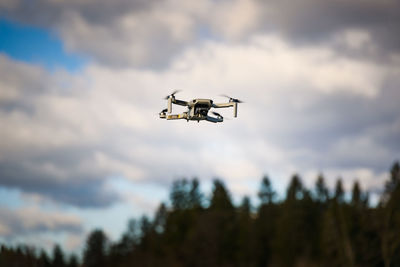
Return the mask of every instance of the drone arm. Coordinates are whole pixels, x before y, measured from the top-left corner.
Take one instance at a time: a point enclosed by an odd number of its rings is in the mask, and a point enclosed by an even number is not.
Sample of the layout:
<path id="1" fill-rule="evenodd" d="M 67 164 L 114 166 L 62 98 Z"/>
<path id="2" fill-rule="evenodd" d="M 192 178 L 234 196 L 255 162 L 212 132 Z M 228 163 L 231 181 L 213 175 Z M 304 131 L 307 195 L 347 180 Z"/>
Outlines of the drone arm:
<path id="1" fill-rule="evenodd" d="M 224 108 L 233 107 L 234 109 L 234 117 L 237 117 L 237 102 L 230 102 L 228 103 L 223 103 L 213 104 L 213 107 L 216 108 Z"/>
<path id="2" fill-rule="evenodd" d="M 232 107 L 234 106 L 234 102 L 229 102 L 231 103 L 221 103 L 213 104 L 212 107 L 215 108 L 225 108 Z"/>
<path id="3" fill-rule="evenodd" d="M 175 114 L 167 115 L 166 118 L 168 120 L 174 120 L 183 119 L 187 119 L 187 113 L 183 113 L 181 114 Z"/>
<path id="4" fill-rule="evenodd" d="M 186 106 L 188 106 L 188 102 L 181 100 L 177 100 L 179 99 L 172 98 L 171 100 L 173 101 L 171 102 L 177 105 Z"/>
<path id="5" fill-rule="evenodd" d="M 176 99 L 173 97 L 168 97 L 168 102 L 167 109 L 168 113 L 172 113 L 172 104 L 174 104 L 184 106 L 188 106 L 188 103 L 185 101 L 180 100 Z"/>

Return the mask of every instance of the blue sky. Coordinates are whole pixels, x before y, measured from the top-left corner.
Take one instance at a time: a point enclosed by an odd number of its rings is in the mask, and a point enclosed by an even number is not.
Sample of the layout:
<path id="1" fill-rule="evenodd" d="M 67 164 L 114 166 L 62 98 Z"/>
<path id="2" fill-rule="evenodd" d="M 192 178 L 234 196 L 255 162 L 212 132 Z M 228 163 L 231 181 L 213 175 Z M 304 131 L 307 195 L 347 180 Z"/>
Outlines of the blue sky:
<path id="1" fill-rule="evenodd" d="M 70 71 L 77 71 L 81 69 L 87 61 L 87 59 L 81 55 L 80 55 L 66 51 L 62 41 L 58 38 L 56 34 L 49 29 L 39 27 L 16 22 L 5 19 L 0 19 L 0 52 L 16 60 L 28 63 L 40 65 L 51 71 L 59 69 L 64 69 Z"/>
<path id="2" fill-rule="evenodd" d="M 256 192 L 263 176 L 267 173 L 281 198 L 292 175 L 298 173 L 307 187 L 312 189 L 318 174 L 323 173 L 330 188 L 334 187 L 337 177 L 342 177 L 346 191 L 350 191 L 355 180 L 377 200 L 392 163 L 400 158 L 400 92 L 398 88 L 400 73 L 400 20 L 393 10 L 399 10 L 399 2 L 394 0 L 369 5 L 361 1 L 332 1 L 328 7 L 323 0 L 275 1 L 235 0 L 223 1 L 203 0 L 190 3 L 148 1 L 144 3 L 100 0 L 95 4 L 85 1 L 35 1 L 35 5 L 27 5 L 22 2 L 3 0 L 0 4 L 0 185 L 0 241 L 9 244 L 24 242 L 49 249 L 58 241 L 69 251 L 78 251 L 83 247 L 85 237 L 93 228 L 100 227 L 114 240 L 124 231 L 129 218 L 152 214 L 162 201 L 167 201 L 170 187 L 174 179 L 198 177 L 205 196 L 209 197 L 214 177 L 223 179 L 237 204 L 245 194 L 252 196 L 253 203 L 257 203 Z M 231 110 L 217 111 L 229 119 L 220 124 L 193 123 L 160 120 L 156 115 L 167 105 L 162 98 L 175 89 L 182 89 L 178 99 L 210 98 L 217 102 L 227 101 L 220 94 L 230 95 L 246 101 L 238 110 L 238 118 L 232 118 Z M 386 11 L 378 14 L 376 8 Z"/>

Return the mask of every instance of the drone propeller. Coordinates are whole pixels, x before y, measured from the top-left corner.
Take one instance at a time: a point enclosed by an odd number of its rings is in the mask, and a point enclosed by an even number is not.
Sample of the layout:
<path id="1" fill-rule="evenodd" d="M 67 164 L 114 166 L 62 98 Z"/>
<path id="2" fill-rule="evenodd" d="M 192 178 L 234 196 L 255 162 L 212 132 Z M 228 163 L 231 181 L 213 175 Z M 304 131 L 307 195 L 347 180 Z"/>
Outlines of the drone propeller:
<path id="1" fill-rule="evenodd" d="M 169 95 L 164 98 L 165 99 L 167 100 L 168 98 L 173 97 L 174 97 L 176 93 L 180 92 L 182 90 L 176 90 L 174 91 Z"/>
<path id="2" fill-rule="evenodd" d="M 216 112 L 213 112 L 211 113 L 221 118 L 223 118 L 223 116 Z"/>
<path id="3" fill-rule="evenodd" d="M 228 100 L 231 102 L 241 103 L 245 103 L 244 102 L 238 99 L 233 98 L 227 95 L 223 95 L 225 94 L 219 96 L 225 97 L 230 99 Z"/>
<path id="4" fill-rule="evenodd" d="M 160 112 L 162 113 L 166 113 L 168 111 L 167 107 L 166 109 L 164 109 Z"/>

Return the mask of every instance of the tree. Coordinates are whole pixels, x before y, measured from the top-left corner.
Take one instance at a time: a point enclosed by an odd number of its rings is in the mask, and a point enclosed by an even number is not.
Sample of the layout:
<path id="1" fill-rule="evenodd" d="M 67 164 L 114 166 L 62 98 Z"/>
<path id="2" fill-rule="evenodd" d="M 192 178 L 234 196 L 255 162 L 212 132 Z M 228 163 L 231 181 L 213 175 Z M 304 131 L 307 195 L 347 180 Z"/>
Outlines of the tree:
<path id="1" fill-rule="evenodd" d="M 50 267 L 51 265 L 51 261 L 49 257 L 45 251 L 43 250 L 41 250 L 39 258 L 39 264 L 37 264 L 41 267 Z M 0 265 L 1 267 L 1 263 Z"/>
<path id="2" fill-rule="evenodd" d="M 121 241 L 122 248 L 127 252 L 131 251 L 135 245 L 137 245 L 140 241 L 140 234 L 139 225 L 136 219 L 130 219 L 127 225 L 127 229 L 123 235 Z"/>
<path id="3" fill-rule="evenodd" d="M 71 255 L 68 262 L 67 267 L 78 267 L 79 265 L 78 259 L 76 255 L 72 254 L 74 255 Z"/>
<path id="4" fill-rule="evenodd" d="M 202 208 L 203 204 L 203 195 L 200 191 L 199 186 L 199 182 L 197 178 L 193 179 L 191 183 L 191 187 L 189 193 L 189 207 L 192 208 L 197 209 Z"/>
<path id="5" fill-rule="evenodd" d="M 180 180 L 174 181 L 171 189 L 170 196 L 171 203 L 174 210 L 183 210 L 188 208 L 189 198 L 189 184 L 187 180 L 186 179 L 182 179 Z"/>
<path id="6" fill-rule="evenodd" d="M 108 239 L 104 232 L 100 229 L 96 229 L 90 233 L 87 239 L 84 254 L 84 267 L 97 267 L 108 266 L 107 261 Z"/>
<path id="7" fill-rule="evenodd" d="M 296 173 L 292 178 L 292 179 L 287 190 L 286 202 L 287 201 L 293 201 L 301 199 L 304 197 L 304 192 L 302 183 L 300 178 Z"/>
<path id="8" fill-rule="evenodd" d="M 229 194 L 225 187 L 225 186 L 222 181 L 218 180 L 214 180 L 214 186 L 211 199 L 210 208 L 211 210 L 232 211 L 233 209 L 233 205 Z"/>
<path id="9" fill-rule="evenodd" d="M 250 266 L 253 261 L 255 261 L 254 256 L 253 228 L 252 211 L 250 198 L 247 196 L 243 197 L 239 210 L 237 229 L 237 239 L 238 243 L 237 252 L 237 259 L 238 265 Z"/>
<path id="10" fill-rule="evenodd" d="M 399 162 L 395 162 L 392 167 L 390 171 L 390 176 L 389 181 L 386 181 L 385 185 L 385 189 L 381 199 L 382 204 L 386 204 L 389 200 L 391 196 L 391 194 L 395 191 L 396 187 L 400 184 L 400 166 Z"/>
<path id="11" fill-rule="evenodd" d="M 355 207 L 364 207 L 368 206 L 368 193 L 363 193 L 360 186 L 358 181 L 355 181 L 353 185 L 352 192 L 351 204 Z"/>
<path id="12" fill-rule="evenodd" d="M 269 204 L 273 202 L 275 198 L 276 194 L 272 187 L 269 179 L 268 176 L 265 175 L 262 180 L 261 185 L 261 187 L 258 193 L 258 196 L 262 204 Z"/>
<path id="13" fill-rule="evenodd" d="M 230 195 L 223 182 L 219 180 L 214 180 L 214 184 L 209 208 L 207 214 L 207 224 L 211 234 L 209 236 L 215 245 L 215 249 L 213 258 L 215 258 L 214 265 L 227 265 L 231 264 L 235 257 L 235 253 L 237 248 L 237 242 L 236 215 L 234 207 L 232 203 Z"/>
<path id="14" fill-rule="evenodd" d="M 382 211 L 383 215 L 382 233 L 381 236 L 382 241 L 382 245 L 381 249 L 384 260 L 385 267 L 394 266 L 400 266 L 400 197 L 400 166 L 398 162 L 396 162 L 391 169 L 390 174 L 390 180 L 386 184 L 384 195 L 384 206 Z"/>
<path id="15" fill-rule="evenodd" d="M 248 196 L 244 196 L 246 197 L 243 197 L 242 202 L 240 208 L 240 215 L 245 218 L 246 218 L 246 220 L 250 218 L 251 209 L 251 205 L 250 198 Z"/>
<path id="16" fill-rule="evenodd" d="M 334 197 L 336 202 L 341 203 L 345 202 L 344 201 L 344 191 L 343 187 L 342 180 L 343 179 L 339 178 L 336 183 L 335 189 L 335 193 Z"/>
<path id="17" fill-rule="evenodd" d="M 62 267 L 66 266 L 65 257 L 63 252 L 60 246 L 61 245 L 56 244 L 54 247 L 53 252 L 53 258 L 52 265 L 55 267 Z"/>
<path id="18" fill-rule="evenodd" d="M 168 214 L 167 208 L 165 204 L 163 203 L 161 203 L 161 204 L 157 210 L 155 216 L 153 224 L 155 226 L 153 226 L 156 232 L 160 234 L 164 232 Z"/>
<path id="19" fill-rule="evenodd" d="M 320 203 L 324 203 L 328 201 L 329 199 L 329 191 L 325 183 L 325 182 L 324 178 L 322 174 L 320 174 L 317 179 L 315 187 L 316 194 L 316 198 Z"/>

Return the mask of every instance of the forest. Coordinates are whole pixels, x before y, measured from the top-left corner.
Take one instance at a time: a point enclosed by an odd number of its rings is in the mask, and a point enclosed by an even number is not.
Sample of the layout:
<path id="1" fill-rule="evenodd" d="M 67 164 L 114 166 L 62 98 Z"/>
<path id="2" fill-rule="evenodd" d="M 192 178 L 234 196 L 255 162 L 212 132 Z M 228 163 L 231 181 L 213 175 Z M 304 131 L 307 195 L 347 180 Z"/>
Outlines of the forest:
<path id="1" fill-rule="evenodd" d="M 371 205 L 368 192 L 363 192 L 358 181 L 354 182 L 351 192 L 345 192 L 341 179 L 337 180 L 334 190 L 329 190 L 322 174 L 317 177 L 314 188 L 306 189 L 298 175 L 293 175 L 283 197 L 278 198 L 268 176 L 262 178 L 257 195 L 260 204 L 256 206 L 252 204 L 249 197 L 244 197 L 239 205 L 234 205 L 228 189 L 221 180 L 214 180 L 211 194 L 207 198 L 200 188 L 198 179 L 181 179 L 172 183 L 168 204 L 162 202 L 152 217 L 145 216 L 128 221 L 126 229 L 118 241 L 110 241 L 102 229 L 94 229 L 86 238 L 86 243 L 80 255 L 67 255 L 60 246 L 56 245 L 50 255 L 41 249 L 23 244 L 13 247 L 2 244 L 0 250 L 0 266 L 74 267 L 131 266 L 375 266 L 400 266 L 400 166 L 397 161 L 392 166 L 387 180 L 383 186 L 378 204 Z"/>

